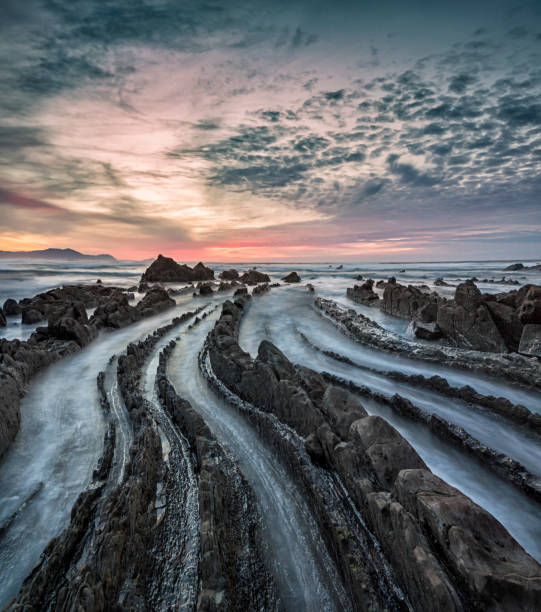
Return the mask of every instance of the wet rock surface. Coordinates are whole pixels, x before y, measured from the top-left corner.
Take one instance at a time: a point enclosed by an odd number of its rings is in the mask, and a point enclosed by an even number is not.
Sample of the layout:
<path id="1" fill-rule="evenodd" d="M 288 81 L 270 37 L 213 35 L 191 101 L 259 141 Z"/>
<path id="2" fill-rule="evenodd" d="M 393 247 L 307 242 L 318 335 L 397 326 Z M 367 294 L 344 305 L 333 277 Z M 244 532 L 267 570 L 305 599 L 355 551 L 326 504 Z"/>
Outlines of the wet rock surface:
<path id="1" fill-rule="evenodd" d="M 220 273 L 219 278 L 223 280 L 236 280 L 239 278 L 239 274 L 237 270 L 235 269 L 227 269 L 229 270 L 225 270 Z"/>
<path id="2" fill-rule="evenodd" d="M 351 309 L 347 309 L 330 300 L 318 297 L 315 301 L 315 306 L 329 317 L 339 328 L 357 340 L 385 351 L 400 353 L 412 358 L 483 373 L 529 387 L 541 388 L 541 367 L 537 359 L 529 358 L 516 354 L 499 354 L 442 346 L 438 347 L 418 344 L 407 340 L 381 328 L 378 324 Z"/>
<path id="3" fill-rule="evenodd" d="M 414 608 L 439 610 L 492 609 L 531 609 L 541 590 L 541 568 L 511 537 L 499 522 L 464 495 L 431 474 L 415 451 L 394 428 L 381 418 L 366 416 L 359 402 L 334 390 L 321 376 L 304 368 L 295 368 L 279 350 L 268 342 L 262 342 L 255 360 L 241 350 L 235 339 L 243 305 L 226 303 L 209 341 L 211 361 L 215 372 L 235 393 L 276 416 L 306 439 L 307 450 L 315 461 L 338 473 L 375 532 Z M 425 494 L 430 489 L 435 496 L 434 502 L 424 508 Z M 502 588 L 492 589 L 486 586 L 502 580 Z M 432 489 L 423 485 L 431 482 Z"/>
<path id="4" fill-rule="evenodd" d="M 497 353 L 518 352 L 525 324 L 541 324 L 541 287 L 526 285 L 517 290 L 495 294 L 483 294 L 471 279 L 457 285 L 453 300 L 444 298 L 422 286 L 401 285 L 393 278 L 386 282 L 380 281 L 375 286 L 384 290 L 382 299 L 373 290 L 373 281 L 369 280 L 362 285 L 347 289 L 347 297 L 359 303 L 371 306 L 377 306 L 390 315 L 411 320 L 414 324 L 413 330 L 416 337 L 427 340 L 443 339 L 446 343 L 465 349 Z M 436 279 L 435 286 L 450 286 L 442 279 Z"/>
<path id="5" fill-rule="evenodd" d="M 370 306 L 375 306 L 379 305 L 380 299 L 378 295 L 373 290 L 374 281 L 370 278 L 361 285 L 356 285 L 352 288 L 347 288 L 347 296 L 353 300 L 359 303 Z"/>
<path id="6" fill-rule="evenodd" d="M 214 279 L 214 272 L 205 266 L 201 262 L 192 268 L 184 264 L 179 264 L 172 259 L 159 254 L 157 258 L 147 269 L 141 277 L 141 281 L 146 283 L 151 282 L 190 282 L 202 280 L 210 280 Z"/>
<path id="7" fill-rule="evenodd" d="M 288 283 L 297 283 L 301 282 L 301 278 L 298 274 L 297 272 L 293 271 L 281 279 L 285 282 Z"/>
<path id="8" fill-rule="evenodd" d="M 255 285 L 259 283 L 270 283 L 270 277 L 266 274 L 253 269 L 246 272 L 240 277 L 240 281 L 245 284 L 250 286 Z"/>
<path id="9" fill-rule="evenodd" d="M 389 283 L 385 286 L 381 308 L 390 315 L 427 322 L 435 321 L 439 297 L 435 294 L 429 294 L 414 286 L 410 285 L 406 287 L 397 283 Z"/>

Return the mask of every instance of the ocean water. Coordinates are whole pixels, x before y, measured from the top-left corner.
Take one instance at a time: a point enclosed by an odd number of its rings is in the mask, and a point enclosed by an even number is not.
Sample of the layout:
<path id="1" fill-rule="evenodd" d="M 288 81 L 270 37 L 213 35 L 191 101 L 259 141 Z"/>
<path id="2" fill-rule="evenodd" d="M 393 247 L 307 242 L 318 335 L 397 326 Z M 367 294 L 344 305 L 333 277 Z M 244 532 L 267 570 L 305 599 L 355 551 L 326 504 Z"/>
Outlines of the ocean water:
<path id="1" fill-rule="evenodd" d="M 386 279 L 393 275 L 401 284 L 424 284 L 446 297 L 452 297 L 459 282 L 472 277 L 499 280 L 503 277 L 516 280 L 521 284 L 541 284 L 541 271 L 504 272 L 504 268 L 515 261 L 471 262 L 408 263 L 367 263 L 349 264 L 325 263 L 235 263 L 219 262 L 207 264 L 218 274 L 222 270 L 234 267 L 241 273 L 254 267 L 270 276 L 273 282 L 278 282 L 293 269 L 300 275 L 303 283 L 312 283 L 320 296 L 333 299 L 370 317 L 384 327 L 396 333 L 407 335 L 408 322 L 385 314 L 378 309 L 357 304 L 346 298 L 346 288 L 363 282 L 355 279 L 359 275 L 366 279 Z M 92 283 L 101 280 L 103 284 L 129 287 L 137 285 L 148 263 L 133 261 L 120 261 L 113 263 L 91 262 L 42 262 L 1 260 L 0 265 L 0 307 L 9 297 L 18 300 L 67 284 Z M 0 337 L 25 339 L 32 333 L 34 326 L 21 326 L 19 317 L 8 317 L 8 326 L 0 329 Z M 505 284 L 478 282 L 478 286 L 483 292 L 494 293 L 519 288 Z M 433 281 L 442 276 L 452 287 L 435 287 Z M 537 263 L 522 261 L 526 265 Z M 186 262 L 191 265 L 197 262 Z"/>

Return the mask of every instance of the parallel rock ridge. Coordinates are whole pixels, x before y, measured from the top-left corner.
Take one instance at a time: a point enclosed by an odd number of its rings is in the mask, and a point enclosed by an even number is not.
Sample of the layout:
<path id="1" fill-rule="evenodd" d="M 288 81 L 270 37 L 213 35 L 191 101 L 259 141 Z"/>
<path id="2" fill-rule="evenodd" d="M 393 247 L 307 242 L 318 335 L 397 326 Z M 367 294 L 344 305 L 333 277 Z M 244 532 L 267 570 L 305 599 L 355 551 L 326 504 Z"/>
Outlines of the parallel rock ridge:
<path id="1" fill-rule="evenodd" d="M 225 302 L 222 314 L 209 338 L 209 353 L 214 372 L 232 392 L 264 411 L 275 415 L 306 439 L 306 447 L 315 462 L 339 476 L 378 539 L 414 609 L 425 610 L 536 610 L 541 596 L 541 566 L 525 552 L 497 520 L 467 497 L 431 473 L 417 453 L 397 431 L 380 417 L 368 416 L 358 399 L 346 390 L 331 386 L 321 375 L 306 368 L 293 366 L 277 348 L 265 341 L 260 344 L 257 358 L 253 359 L 241 349 L 236 340 L 243 303 Z M 364 609 L 367 600 L 355 599 L 357 609 Z"/>
<path id="2" fill-rule="evenodd" d="M 375 322 L 351 309 L 347 309 L 330 300 L 318 297 L 313 304 L 334 322 L 340 330 L 359 341 L 386 351 L 400 353 L 412 358 L 477 372 L 504 379 L 513 383 L 541 389 L 541 367 L 538 359 L 513 353 L 509 354 L 501 354 L 436 345 L 423 345 L 408 340 L 384 329 Z"/>
<path id="3" fill-rule="evenodd" d="M 51 541 L 42 555 L 40 563 L 25 581 L 16 599 L 8 605 L 7 610 L 41 610 L 46 609 L 75 610 L 151 609 L 149 595 L 152 585 L 154 554 L 154 540 L 157 529 L 157 488 L 165 473 L 160 437 L 149 411 L 147 402 L 139 390 L 141 368 L 161 337 L 197 312 L 189 312 L 177 318 L 139 343 L 129 345 L 125 355 L 120 356 L 118 363 L 118 381 L 135 437 L 122 481 L 117 486 L 107 487 L 114 446 L 114 427 L 108 426 L 102 456 L 94 473 L 93 481 L 77 500 L 72 510 L 70 523 L 62 533 Z M 101 403 L 107 419 L 112 418 L 103 387 L 103 376 L 99 375 L 98 382 Z"/>
<path id="4" fill-rule="evenodd" d="M 199 569 L 200 586 L 197 606 L 197 610 L 278 610 L 280 605 L 274 581 L 265 564 L 264 551 L 260 529 L 261 518 L 252 491 L 236 464 L 220 445 L 202 418 L 192 407 L 189 402 L 179 397 L 167 377 L 166 370 L 168 358 L 176 344 L 173 340 L 161 353 L 157 379 L 160 399 L 173 421 L 187 438 L 196 457 L 199 476 L 199 491 L 201 554 Z"/>
<path id="5" fill-rule="evenodd" d="M 27 341 L 0 339 L 0 457 L 4 454 L 18 432 L 20 424 L 20 399 L 30 378 L 40 370 L 66 355 L 74 353 L 90 343 L 97 336 L 100 329 L 112 329 L 121 328 L 174 306 L 176 302 L 161 288 L 152 288 L 136 306 L 128 304 L 132 295 L 117 287 L 105 287 L 100 284 L 67 286 L 40 294 L 32 298 L 24 299 L 18 304 L 13 300 L 7 300 L 8 312 L 15 314 L 21 311 L 24 322 L 25 315 L 35 322 L 47 319 L 47 326 L 38 327 Z M 86 308 L 97 308 L 89 320 Z"/>
<path id="6" fill-rule="evenodd" d="M 433 341 L 443 336 L 447 342 L 461 348 L 493 352 L 517 352 L 537 357 L 541 355 L 541 286 L 525 285 L 519 289 L 497 294 L 482 294 L 472 280 L 457 285 L 454 299 L 449 300 L 423 287 L 401 285 L 393 278 L 386 283 L 375 285 L 385 288 L 381 299 L 373 290 L 373 280 L 368 280 L 362 285 L 347 289 L 347 296 L 363 305 L 378 306 L 391 315 L 415 321 L 414 330 L 416 337 Z M 436 285 L 446 285 L 441 279 L 437 279 Z"/>

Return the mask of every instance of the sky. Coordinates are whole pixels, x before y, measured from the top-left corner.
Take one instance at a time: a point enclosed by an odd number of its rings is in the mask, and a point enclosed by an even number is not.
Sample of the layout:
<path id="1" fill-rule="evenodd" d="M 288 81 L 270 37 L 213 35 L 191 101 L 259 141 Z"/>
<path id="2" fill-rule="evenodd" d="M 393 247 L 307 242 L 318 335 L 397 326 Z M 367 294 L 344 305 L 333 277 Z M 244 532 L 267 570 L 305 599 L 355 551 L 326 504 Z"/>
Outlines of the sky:
<path id="1" fill-rule="evenodd" d="M 421 261 L 483 259 L 533 259 L 541 257 L 541 2 L 389 0 L 347 2 L 342 0 L 227 0 L 0 0 L 0 250 L 22 250 L 69 247 L 89 253 L 108 253 L 123 259 L 144 259 L 163 253 L 184 261 Z"/>

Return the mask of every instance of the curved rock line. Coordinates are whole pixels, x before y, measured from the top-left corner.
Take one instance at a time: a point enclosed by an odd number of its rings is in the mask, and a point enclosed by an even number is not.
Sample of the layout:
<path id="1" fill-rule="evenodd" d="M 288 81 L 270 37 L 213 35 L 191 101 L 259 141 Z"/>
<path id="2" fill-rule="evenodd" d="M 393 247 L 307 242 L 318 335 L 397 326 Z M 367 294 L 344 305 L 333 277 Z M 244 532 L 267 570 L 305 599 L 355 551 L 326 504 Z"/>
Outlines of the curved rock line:
<path id="1" fill-rule="evenodd" d="M 27 579 L 11 609 L 40 610 L 50 607 L 65 609 L 80 605 L 89 608 L 110 608 L 118 602 L 128 607 L 139 607 L 146 596 L 151 568 L 151 546 L 156 518 L 154 503 L 156 486 L 163 472 L 160 443 L 155 424 L 148 417 L 144 399 L 137 390 L 144 361 L 161 337 L 195 314 L 186 313 L 136 345 L 129 345 L 127 353 L 119 358 L 118 372 L 119 384 L 129 415 L 134 434 L 134 440 L 122 482 L 117 486 L 108 487 L 107 483 L 113 472 L 111 468 L 113 455 L 111 445 L 106 444 L 92 481 L 86 490 L 81 493 L 72 510 L 70 524 L 59 537 L 51 541 L 43 554 L 41 562 Z M 102 394 L 100 404 L 110 410 L 106 394 Z M 102 375 L 99 389 L 105 391 Z M 129 575 L 138 576 L 138 580 L 132 580 Z M 136 572 L 134 562 L 139 564 Z"/>
<path id="2" fill-rule="evenodd" d="M 313 342 L 302 332 L 297 330 L 301 338 L 313 349 L 333 359 L 372 373 L 416 386 L 420 386 L 446 396 L 450 398 L 460 400 L 469 407 L 481 407 L 507 420 L 514 425 L 523 427 L 530 432 L 541 435 L 541 414 L 532 412 L 522 405 L 513 403 L 506 398 L 502 397 L 487 396 L 477 392 L 468 385 L 457 387 L 450 384 L 443 376 L 435 375 L 428 377 L 421 374 L 408 374 L 394 370 L 383 370 L 358 363 L 348 357 L 335 352 L 324 349 Z"/>
<path id="3" fill-rule="evenodd" d="M 336 302 L 322 298 L 316 298 L 314 304 L 329 320 L 333 321 L 341 331 L 347 331 L 352 337 L 361 342 L 385 351 L 406 355 L 411 358 L 477 372 L 507 380 L 510 384 L 519 384 L 526 388 L 541 389 L 541 370 L 537 359 L 524 357 L 517 354 L 508 354 L 502 355 L 442 346 L 434 347 L 415 343 L 400 337 L 384 329 L 364 315 L 358 314 L 353 310 L 341 307 Z"/>
<path id="4" fill-rule="evenodd" d="M 493 417 L 478 409 L 478 418 L 470 421 L 481 432 L 484 442 L 477 439 L 468 432 L 466 428 L 460 425 L 460 412 L 454 412 L 452 408 L 471 410 L 476 408 L 462 401 L 455 402 L 444 412 L 437 396 L 431 399 L 432 404 L 424 400 L 424 407 L 415 404 L 415 397 L 420 395 L 410 381 L 422 380 L 422 376 L 392 376 L 387 377 L 387 373 L 360 365 L 332 351 L 327 351 L 311 342 L 303 333 L 298 334 L 310 348 L 326 357 L 367 373 L 364 384 L 356 386 L 362 394 L 392 407 L 403 415 L 425 424 L 442 439 L 456 443 L 502 477 L 508 480 L 534 499 L 541 501 L 541 478 L 501 451 L 503 447 L 510 446 L 502 434 L 509 433 L 499 415 Z M 513 435 L 523 442 L 519 450 L 538 475 L 540 471 L 541 452 L 537 436 L 528 431 L 524 432 L 514 426 Z M 382 394 L 383 385 L 379 382 L 386 378 L 405 380 L 407 385 L 401 384 L 399 389 L 394 388 Z M 491 447 L 495 444 L 491 439 L 496 433 L 502 446 L 495 450 Z M 407 402 L 409 408 L 400 412 Z M 343 373 L 342 379 L 348 379 L 347 373 Z M 513 440 L 515 449 L 518 441 Z"/>
<path id="5" fill-rule="evenodd" d="M 276 592 L 274 581 L 266 566 L 265 560 L 269 554 L 261 533 L 261 517 L 252 491 L 232 457 L 222 448 L 201 417 L 186 400 L 179 397 L 167 377 L 166 370 L 170 355 L 177 343 L 173 339 L 161 354 L 156 380 L 161 403 L 177 427 L 186 434 L 191 448 L 197 458 L 195 468 L 198 475 L 200 522 L 201 556 L 199 563 L 199 577 L 200 583 L 197 610 L 247 610 L 276 611 L 282 608 Z"/>
<path id="6" fill-rule="evenodd" d="M 133 431 L 129 420 L 129 416 L 119 389 L 117 375 L 118 357 L 115 355 L 110 358 L 105 372 L 101 373 L 101 393 L 105 398 L 110 408 L 111 416 L 116 425 L 116 438 L 113 474 L 110 479 L 110 483 L 118 484 L 122 481 L 124 474 L 126 465 L 129 459 L 129 449 L 133 441 Z"/>
<path id="7" fill-rule="evenodd" d="M 414 447 L 433 471 L 464 492 L 479 504 L 495 515 L 528 552 L 541 561 L 541 526 L 538 503 L 528 499 L 516 490 L 515 486 L 507 482 L 475 458 L 467 455 L 448 439 L 442 446 L 442 438 L 429 430 L 425 424 L 414 423 L 378 402 L 363 403 L 369 414 L 380 415 L 392 424 Z M 353 370 L 348 366 L 317 353 L 308 352 L 303 344 L 295 344 L 296 334 L 289 334 L 281 329 L 279 337 L 269 336 L 294 355 L 295 360 L 318 371 L 326 371 L 342 379 L 350 380 L 359 385 L 366 386 L 361 372 Z M 247 320 L 252 316 L 252 310 L 248 309 Z"/>
<path id="8" fill-rule="evenodd" d="M 292 361 L 299 363 L 310 363 L 314 369 L 332 371 L 339 376 L 351 379 L 389 397 L 397 393 L 407 398 L 428 414 L 435 413 L 447 421 L 463 428 L 484 445 L 516 460 L 532 473 L 540 475 L 541 451 L 537 435 L 514 424 L 510 426 L 497 414 L 493 415 L 482 409 L 475 413 L 468 404 L 453 398 L 442 397 L 435 391 L 401 382 L 395 383 L 385 376 L 385 371 L 373 373 L 376 368 L 370 367 L 368 357 L 363 355 L 361 365 L 348 359 L 339 357 L 340 365 L 335 362 L 336 351 L 331 355 L 316 356 L 306 350 L 305 343 L 299 341 L 300 328 L 312 337 L 312 322 L 310 317 L 303 317 L 306 308 L 310 311 L 308 299 L 305 295 L 300 307 L 295 301 L 290 309 L 286 303 L 287 316 L 275 318 L 267 324 L 266 312 L 274 312 L 274 306 L 268 298 L 264 304 L 257 301 L 248 307 L 249 315 L 244 319 L 240 331 L 241 340 L 254 351 L 253 337 L 258 334 L 276 342 L 280 347 L 285 349 Z M 316 336 L 322 341 L 329 342 L 328 346 L 342 351 L 350 341 L 343 337 L 330 323 L 325 323 L 325 334 Z M 354 351 L 350 350 L 345 354 L 353 356 Z M 373 359 L 377 364 L 386 363 Z M 516 474 L 521 470 L 513 470 Z"/>
<path id="9" fill-rule="evenodd" d="M 253 302 L 249 309 L 252 314 L 244 320 L 240 330 L 240 344 L 252 354 L 256 355 L 258 334 L 271 334 L 278 339 L 284 334 L 289 334 L 293 325 L 312 339 L 317 338 L 318 343 L 322 346 L 330 348 L 340 347 L 340 353 L 363 365 L 387 371 L 391 369 L 408 374 L 415 375 L 421 372 L 427 375 L 443 376 L 452 384 L 458 387 L 467 384 L 479 393 L 488 396 L 492 395 L 509 399 L 511 403 L 526 406 L 532 413 L 541 414 L 541 393 L 491 377 L 485 374 L 410 358 L 405 354 L 379 350 L 375 347 L 359 342 L 346 329 L 340 330 L 337 325 L 313 305 L 313 299 L 310 293 L 297 289 L 292 289 L 286 293 L 282 292 L 281 299 L 275 294 L 267 295 Z"/>
<path id="10" fill-rule="evenodd" d="M 335 376 L 327 372 L 320 372 L 324 379 L 332 383 L 348 389 L 363 397 L 368 397 L 377 402 L 388 406 L 399 415 L 425 425 L 437 436 L 444 441 L 455 444 L 465 452 L 473 456 L 482 464 L 502 478 L 516 487 L 536 502 L 541 502 L 541 478 L 532 474 L 523 466 L 509 457 L 481 443 L 461 427 L 455 425 L 437 415 L 428 413 L 417 406 L 407 399 L 397 394 L 390 397 L 374 391 L 368 387 L 358 385 L 349 380 Z"/>
<path id="11" fill-rule="evenodd" d="M 529 552 L 541 560 L 541 527 L 538 505 L 521 495 L 517 496 L 515 488 L 503 482 L 484 468 L 480 468 L 478 462 L 466 456 L 452 445 L 442 443 L 422 425 L 405 420 L 384 406 L 373 402 L 366 402 L 365 406 L 369 413 L 381 415 L 398 429 L 415 447 L 429 466 L 453 485 L 459 487 L 477 502 L 494 514 Z M 278 318 L 280 324 L 271 326 L 273 332 L 269 339 L 278 341 L 296 361 L 307 365 L 317 370 L 326 370 L 343 378 L 352 378 L 351 370 L 343 369 L 347 366 L 307 351 L 305 346 L 295 342 L 296 335 L 289 332 Z M 248 310 L 241 329 L 241 335 L 246 343 L 248 338 L 253 351 L 254 328 L 261 332 L 266 326 L 266 318 L 259 319 L 255 326 L 251 321 L 252 317 L 257 317 L 260 309 L 264 306 L 268 312 L 268 304 L 254 303 Z M 363 384 L 361 373 L 357 372 L 353 379 L 359 378 L 359 384 Z M 243 331 L 245 324 L 252 335 L 248 337 Z M 282 307 L 287 309 L 288 305 L 282 303 Z M 295 315 L 301 316 L 300 309 Z"/>
<path id="12" fill-rule="evenodd" d="M 204 351 L 201 355 L 201 367 L 209 384 L 226 399 L 228 403 L 237 407 L 254 426 L 263 443 L 274 446 L 273 452 L 286 463 L 286 469 L 293 478 L 305 497 L 310 501 L 313 517 L 307 507 L 303 511 L 303 518 L 311 525 L 312 537 L 319 545 L 320 564 L 325 568 L 325 573 L 332 575 L 336 573 L 335 564 L 341 576 L 336 575 L 335 580 L 344 580 L 346 590 L 353 602 L 347 604 L 343 595 L 338 595 L 337 610 L 348 610 L 352 604 L 356 611 L 364 607 L 383 606 L 390 610 L 411 610 L 410 604 L 395 580 L 392 571 L 381 553 L 381 548 L 364 522 L 355 523 L 352 519 L 357 511 L 350 497 L 343 495 L 343 487 L 337 474 L 331 474 L 312 465 L 306 452 L 303 439 L 292 429 L 258 409 L 230 391 L 213 372 L 210 360 Z M 322 599 L 320 594 L 316 600 L 325 610 L 330 609 L 331 604 Z M 322 552 L 326 546 L 329 552 L 329 559 Z M 314 535 L 319 531 L 322 539 Z M 364 599 L 368 601 L 364 604 L 359 603 Z M 334 588 L 338 590 L 336 582 Z"/>
<path id="13" fill-rule="evenodd" d="M 206 325 L 195 331 L 197 342 L 188 333 L 184 340 L 189 346 L 184 351 L 174 350 L 169 363 L 168 376 L 178 393 L 188 400 L 205 421 L 222 445 L 228 449 L 238 462 L 244 476 L 252 487 L 261 507 L 273 570 L 284 607 L 289 610 L 338 609 L 347 611 L 350 607 L 332 564 L 326 559 L 325 546 L 318 535 L 319 531 L 301 493 L 293 483 L 285 470 L 261 442 L 259 427 L 255 430 L 237 412 L 239 408 L 230 396 L 226 402 L 208 384 L 214 385 L 218 382 L 210 374 L 204 375 L 206 368 L 203 352 L 199 358 L 199 339 L 203 340 L 210 326 Z M 272 423 L 266 419 L 263 429 L 273 428 Z M 281 440 L 288 432 L 281 432 L 279 436 Z M 203 372 L 199 374 L 198 363 Z"/>

